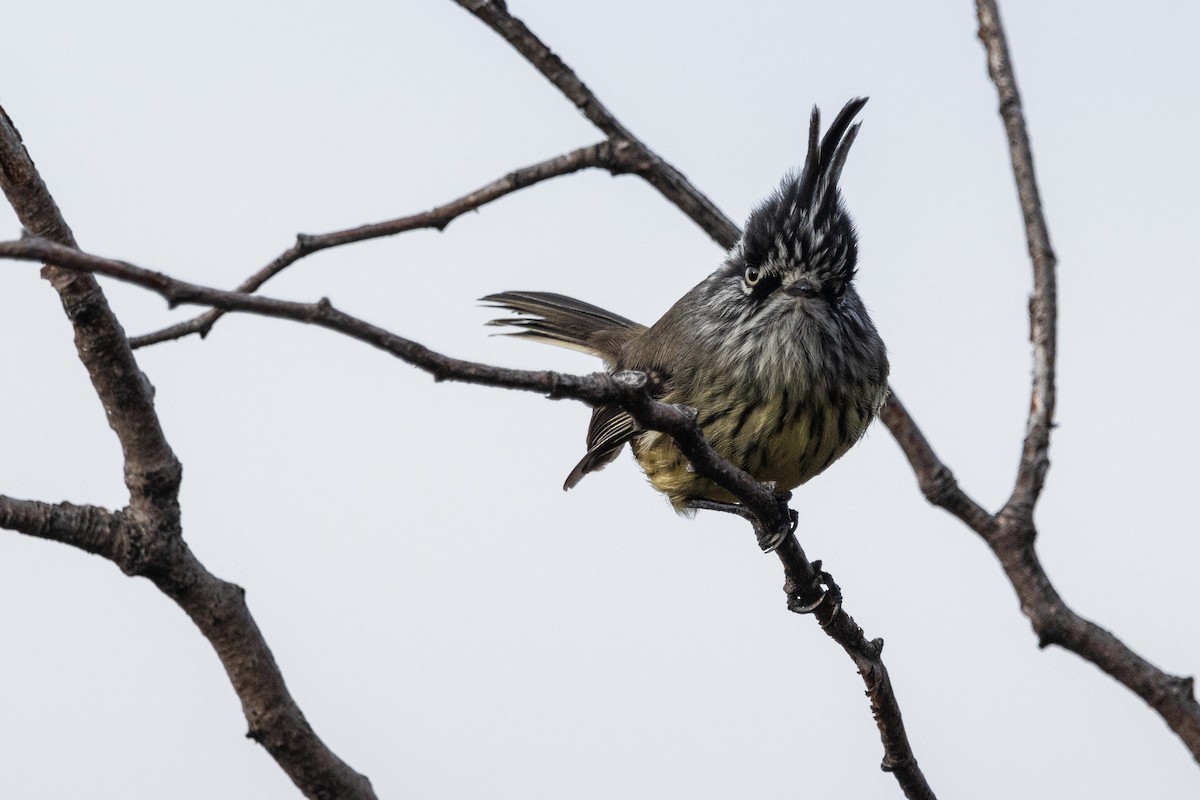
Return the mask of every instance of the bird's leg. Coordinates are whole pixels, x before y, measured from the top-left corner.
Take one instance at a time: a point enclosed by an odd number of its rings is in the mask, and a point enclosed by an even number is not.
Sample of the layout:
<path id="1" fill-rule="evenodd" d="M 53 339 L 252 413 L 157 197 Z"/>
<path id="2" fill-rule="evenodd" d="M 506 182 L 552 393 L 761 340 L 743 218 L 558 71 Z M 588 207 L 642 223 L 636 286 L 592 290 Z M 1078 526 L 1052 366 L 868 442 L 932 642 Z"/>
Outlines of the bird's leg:
<path id="1" fill-rule="evenodd" d="M 778 530 L 768 531 L 763 528 L 754 514 L 742 504 L 696 498 L 687 501 L 686 507 L 691 510 L 710 510 L 733 514 L 751 522 L 754 527 L 759 546 L 765 552 L 773 552 L 790 534 L 794 533 L 798 525 L 798 513 L 786 505 L 793 495 L 790 491 L 774 492 L 776 501 L 780 504 L 781 510 L 790 521 L 787 531 Z"/>
<path id="2" fill-rule="evenodd" d="M 691 499 L 686 502 L 686 508 L 690 510 L 709 510 L 732 514 L 754 522 L 755 518 L 753 514 L 746 509 L 743 504 L 702 499 Z"/>

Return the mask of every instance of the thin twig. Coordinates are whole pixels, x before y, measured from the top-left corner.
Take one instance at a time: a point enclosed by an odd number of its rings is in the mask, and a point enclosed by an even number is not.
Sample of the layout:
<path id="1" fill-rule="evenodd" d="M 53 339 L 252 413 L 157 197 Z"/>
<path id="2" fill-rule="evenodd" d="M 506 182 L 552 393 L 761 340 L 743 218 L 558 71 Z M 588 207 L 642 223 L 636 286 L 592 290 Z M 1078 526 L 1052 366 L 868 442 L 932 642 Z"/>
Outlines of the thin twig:
<path id="1" fill-rule="evenodd" d="M 738 228 L 712 201 L 698 190 L 672 165 L 665 161 L 619 122 L 616 118 L 566 63 L 543 42 L 520 20 L 509 13 L 505 3 L 495 0 L 454 0 L 462 7 L 485 23 L 503 38 L 575 105 L 586 118 L 608 137 L 615 147 L 627 148 L 633 152 L 631 159 L 638 165 L 633 171 L 652 185 L 673 205 L 683 212 L 724 249 L 731 248 L 741 234 Z"/>
<path id="2" fill-rule="evenodd" d="M 256 292 L 264 283 L 300 259 L 324 249 L 424 228 L 444 229 L 447 224 L 468 211 L 475 210 L 503 196 L 548 179 L 590 168 L 602 168 L 614 175 L 637 174 L 657 189 L 670 203 L 681 210 L 726 250 L 740 237 L 739 228 L 677 170 L 621 125 L 577 76 L 519 20 L 509 15 L 500 3 L 459 3 L 494 29 L 523 54 L 607 136 L 606 140 L 513 172 L 454 201 L 422 213 L 324 234 L 298 234 L 296 243 L 244 281 L 237 290 L 243 292 Z M 224 312 L 215 308 L 199 316 L 129 340 L 134 349 L 195 334 L 206 335 Z"/>
<path id="3" fill-rule="evenodd" d="M 635 165 L 628 160 L 629 153 L 615 148 L 606 140 L 570 152 L 514 171 L 457 199 L 424 212 L 394 219 L 321 234 L 299 234 L 294 245 L 281 253 L 237 287 L 238 292 L 253 292 L 292 264 L 311 254 L 334 247 L 389 236 L 420 229 L 442 230 L 461 215 L 478 209 L 504 196 L 546 180 L 590 168 L 604 168 L 614 175 L 632 171 Z M 134 349 L 195 334 L 206 336 L 216 321 L 226 312 L 216 307 L 196 317 L 151 333 L 131 338 L 130 343 Z"/>
<path id="4" fill-rule="evenodd" d="M 1056 365 L 1056 318 L 1057 314 L 1056 259 L 1051 245 L 1035 174 L 1031 147 L 1005 34 L 995 0 L 975 0 L 979 25 L 978 35 L 985 49 L 989 74 L 998 92 L 999 109 L 1007 135 L 1011 160 L 1033 269 L 1034 290 L 1030 302 L 1030 336 L 1033 347 L 1033 378 L 1027 426 L 1016 484 L 1002 514 L 1022 516 L 1031 520 L 1034 507 L 1042 490 L 1049 465 L 1048 451 L 1056 399 L 1055 375 Z"/>

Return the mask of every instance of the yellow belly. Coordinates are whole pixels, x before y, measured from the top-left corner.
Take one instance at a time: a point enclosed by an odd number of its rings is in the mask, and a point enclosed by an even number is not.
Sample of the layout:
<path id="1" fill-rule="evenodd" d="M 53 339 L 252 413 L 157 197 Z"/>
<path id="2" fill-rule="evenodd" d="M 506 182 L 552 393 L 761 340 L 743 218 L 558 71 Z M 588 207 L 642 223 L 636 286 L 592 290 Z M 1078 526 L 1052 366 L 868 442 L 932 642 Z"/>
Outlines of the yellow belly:
<path id="1" fill-rule="evenodd" d="M 777 401 L 758 404 L 750 414 L 730 413 L 718 415 L 706 423 L 703 411 L 699 417 L 706 438 L 721 455 L 760 481 L 773 482 L 778 491 L 790 490 L 814 477 L 847 451 L 859 437 L 868 422 L 851 404 L 842 408 L 810 402 L 798 407 L 785 408 Z M 699 499 L 734 502 L 735 498 L 714 483 L 696 474 L 668 435 L 646 431 L 633 440 L 634 454 L 653 486 L 667 495 L 676 510 L 685 511 L 689 501 Z"/>

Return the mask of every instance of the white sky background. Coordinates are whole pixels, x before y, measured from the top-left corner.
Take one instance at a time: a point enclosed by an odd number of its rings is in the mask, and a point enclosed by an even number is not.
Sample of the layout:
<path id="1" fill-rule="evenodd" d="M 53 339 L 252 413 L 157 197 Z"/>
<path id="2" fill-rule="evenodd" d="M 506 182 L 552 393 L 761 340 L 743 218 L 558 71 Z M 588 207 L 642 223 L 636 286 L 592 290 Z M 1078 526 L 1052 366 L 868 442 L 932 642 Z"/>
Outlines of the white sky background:
<path id="1" fill-rule="evenodd" d="M 811 621 L 786 612 L 778 560 L 760 554 L 745 523 L 721 516 L 678 519 L 626 457 L 568 494 L 558 487 L 582 451 L 587 409 L 526 394 L 441 383 L 360 343 L 288 322 L 226 318 L 210 335 L 140 351 L 169 440 L 184 463 L 185 538 L 211 571 L 241 585 L 299 703 L 323 739 L 388 798 L 586 798 L 899 797 L 852 663 Z M 84 249 L 229 288 L 306 233 L 420 212 L 527 165 L 602 137 L 500 38 L 450 2 L 237 4 L 40 2 L 10 8 L 0 58 L 0 96 Z M 560 54 L 619 117 L 739 222 L 800 158 L 811 105 L 831 114 L 856 93 L 872 96 L 842 185 L 861 234 L 860 288 L 891 351 L 894 387 L 965 488 L 990 510 L 1011 490 L 1029 388 L 1026 300 L 1032 282 L 1003 133 L 969 3 L 562 3 L 515 0 L 511 9 Z M 1060 274 L 1060 402 L 1051 473 L 1039 513 L 1041 557 L 1068 603 L 1177 675 L 1200 670 L 1198 559 L 1195 328 L 1200 170 L 1196 3 L 1010 2 L 1003 6 Z M 1195 798 L 1200 778 L 1186 750 L 1141 701 L 1074 655 L 1037 645 L 998 566 L 973 533 L 923 500 L 892 437 L 878 425 L 850 455 L 798 493 L 802 543 L 844 586 L 847 608 L 871 637 L 880 636 L 916 754 L 935 790 L 944 798 Z M 287 777 L 245 733 L 239 704 L 206 640 L 151 584 L 77 550 L 0 531 L 0 797 L 297 797 Z M 588 372 L 599 366 L 582 355 L 489 336 L 476 297 L 504 289 L 561 290 L 648 323 L 721 262 L 722 251 L 640 179 L 589 172 L 526 189 L 448 227 L 329 251 L 299 262 L 265 292 L 302 301 L 328 295 L 338 306 L 451 355 L 514 366 Z M 56 296 L 28 263 L 0 267 L 0 493 L 43 500 L 124 505 L 119 446 L 79 364 Z M 194 313 L 105 280 L 111 302 L 131 334 Z M 0 237 L 17 236 L 15 216 L 3 210 Z"/>

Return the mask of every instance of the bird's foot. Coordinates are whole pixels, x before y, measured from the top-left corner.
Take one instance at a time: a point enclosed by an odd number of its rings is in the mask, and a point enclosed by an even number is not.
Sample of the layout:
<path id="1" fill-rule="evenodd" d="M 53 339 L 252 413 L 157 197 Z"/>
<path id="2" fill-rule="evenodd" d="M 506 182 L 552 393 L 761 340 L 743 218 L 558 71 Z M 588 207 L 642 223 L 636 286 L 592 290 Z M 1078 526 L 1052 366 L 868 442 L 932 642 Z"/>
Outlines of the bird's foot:
<path id="1" fill-rule="evenodd" d="M 798 513 L 787 505 L 792 497 L 791 491 L 774 491 L 774 497 L 779 508 L 781 516 L 787 519 L 789 524 L 786 529 L 780 528 L 773 531 L 764 531 L 756 524 L 756 531 L 760 548 L 765 552 L 773 552 L 791 535 L 795 532 L 798 526 Z M 766 484 L 774 490 L 773 481 Z"/>
<path id="2" fill-rule="evenodd" d="M 840 588 L 831 575 L 822 569 L 822 561 L 816 560 L 811 563 L 817 579 L 803 598 L 795 585 L 786 587 L 788 596 L 788 609 L 794 613 L 805 614 L 814 613 L 824 605 L 829 605 L 829 611 L 819 615 L 822 627 L 828 626 L 841 608 L 842 596 Z"/>
<path id="3" fill-rule="evenodd" d="M 796 530 L 798 523 L 798 513 L 786 506 L 791 497 L 791 492 L 775 492 L 775 497 L 780 506 L 782 515 L 790 521 L 787 529 L 766 530 L 760 523 L 757 517 L 742 504 L 704 499 L 692 499 L 687 501 L 684 507 L 687 511 L 709 510 L 736 515 L 751 522 L 754 528 L 759 546 L 765 552 L 769 553 L 775 550 Z"/>

